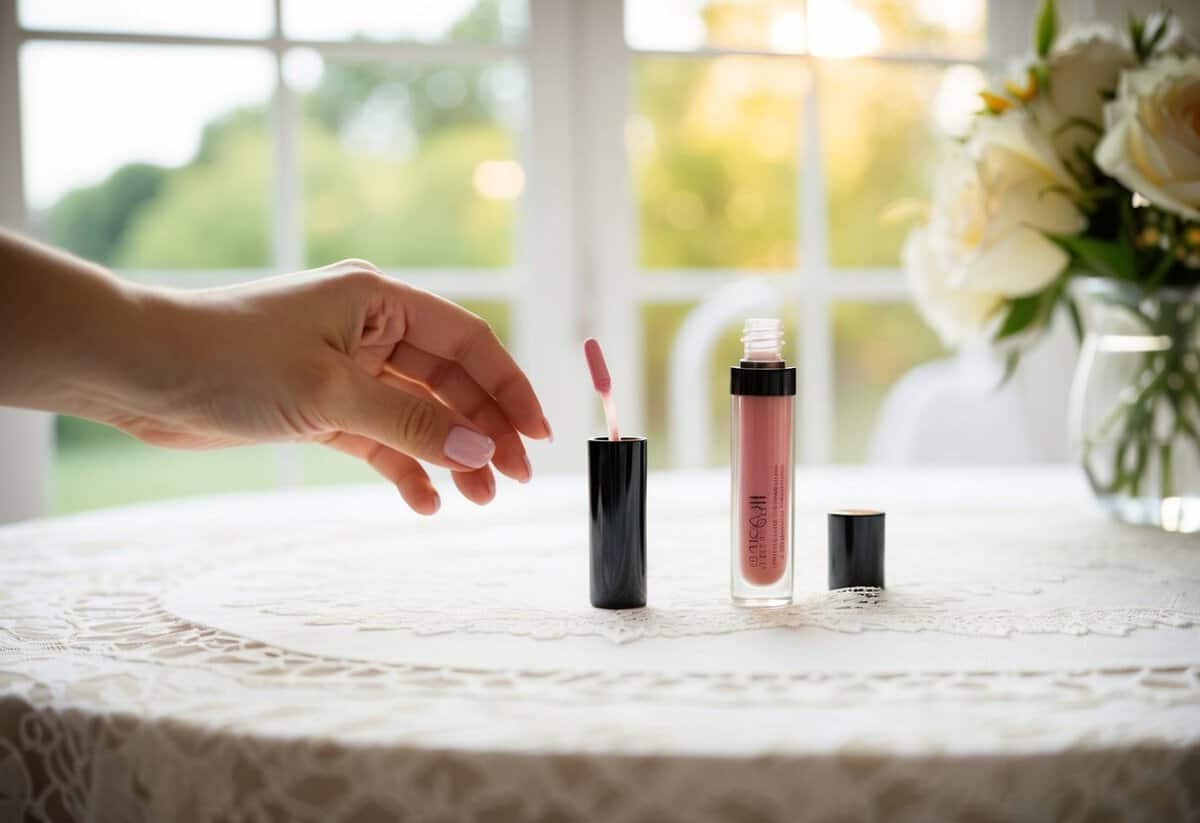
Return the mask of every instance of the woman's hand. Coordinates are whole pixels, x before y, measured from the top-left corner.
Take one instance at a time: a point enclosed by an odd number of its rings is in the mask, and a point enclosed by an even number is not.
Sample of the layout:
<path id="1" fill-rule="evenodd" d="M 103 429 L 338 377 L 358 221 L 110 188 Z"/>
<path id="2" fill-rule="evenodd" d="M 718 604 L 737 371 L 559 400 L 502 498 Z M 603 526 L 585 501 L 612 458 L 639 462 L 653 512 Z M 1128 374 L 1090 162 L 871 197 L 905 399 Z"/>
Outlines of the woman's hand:
<path id="1" fill-rule="evenodd" d="M 208 448 L 275 440 L 316 441 L 362 459 L 395 484 L 410 507 L 428 515 L 439 508 L 439 497 L 420 461 L 449 468 L 461 493 L 479 504 L 492 500 L 496 489 L 490 463 L 503 473 L 525 483 L 532 472 L 520 435 L 546 439 L 552 434 L 531 385 L 485 321 L 451 302 L 391 280 L 365 261 L 349 260 L 317 270 L 268 279 L 233 288 L 188 294 L 150 293 L 145 301 L 146 321 L 160 330 L 153 337 L 168 341 L 160 367 L 183 376 L 176 382 L 164 373 L 151 382 L 172 387 L 156 402 L 148 398 L 143 413 L 115 416 L 110 423 L 149 443 L 178 448 Z"/>
<path id="2" fill-rule="evenodd" d="M 416 512 L 432 515 L 441 503 L 421 461 L 451 469 L 458 489 L 475 503 L 487 503 L 496 493 L 490 466 L 524 483 L 532 473 L 521 437 L 550 438 L 551 430 L 529 381 L 483 320 L 449 301 L 389 279 L 365 261 L 349 260 L 320 269 L 258 281 L 235 287 L 193 292 L 140 288 L 121 282 L 87 264 L 0 235 L 0 263 L 16 265 L 18 275 L 31 267 L 41 276 L 9 280 L 0 297 L 17 300 L 9 334 L 0 333 L 0 344 L 26 349 L 0 358 L 15 365 L 8 381 L 0 376 L 0 402 L 75 414 L 108 423 L 152 444 L 177 448 L 206 449 L 268 441 L 315 441 L 363 459 L 394 484 Z"/>

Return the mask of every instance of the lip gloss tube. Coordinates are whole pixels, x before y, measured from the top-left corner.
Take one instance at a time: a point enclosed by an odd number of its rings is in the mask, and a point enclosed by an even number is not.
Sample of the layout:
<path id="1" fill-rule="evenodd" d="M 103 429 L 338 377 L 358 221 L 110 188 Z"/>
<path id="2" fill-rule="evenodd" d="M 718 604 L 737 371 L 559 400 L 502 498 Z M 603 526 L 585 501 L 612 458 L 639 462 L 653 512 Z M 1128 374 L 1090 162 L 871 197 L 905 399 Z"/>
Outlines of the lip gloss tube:
<path id="1" fill-rule="evenodd" d="M 784 362 L 782 322 L 778 319 L 746 319 L 743 334 L 744 353 L 739 365 L 731 368 L 731 476 L 732 496 L 731 561 L 731 598 L 736 605 L 751 607 L 790 605 L 793 597 L 793 563 L 794 398 L 796 390 L 796 370 Z"/>

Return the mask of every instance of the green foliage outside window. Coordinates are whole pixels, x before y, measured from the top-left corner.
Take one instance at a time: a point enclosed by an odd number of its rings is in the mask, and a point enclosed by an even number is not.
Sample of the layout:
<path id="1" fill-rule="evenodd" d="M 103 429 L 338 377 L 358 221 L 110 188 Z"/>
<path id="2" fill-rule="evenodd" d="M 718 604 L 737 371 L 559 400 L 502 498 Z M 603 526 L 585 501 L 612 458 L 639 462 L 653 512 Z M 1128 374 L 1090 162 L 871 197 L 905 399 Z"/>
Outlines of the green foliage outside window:
<path id="1" fill-rule="evenodd" d="M 795 271 L 799 265 L 802 138 L 804 102 L 819 81 L 824 174 L 828 190 L 830 257 L 837 266 L 895 265 L 905 226 L 881 222 L 881 213 L 895 200 L 921 194 L 925 170 L 936 152 L 927 109 L 938 71 L 828 60 L 814 77 L 804 60 L 730 56 L 706 59 L 683 57 L 635 57 L 628 145 L 639 228 L 638 262 L 648 277 L 665 268 Z M 298 96 L 298 147 L 306 266 L 318 266 L 346 257 L 364 257 L 384 267 L 503 267 L 513 263 L 515 202 L 483 197 L 473 184 L 472 174 L 481 161 L 520 159 L 499 81 L 521 73 L 507 64 L 437 67 L 329 59 L 317 87 Z M 50 241 L 100 263 L 126 270 L 268 268 L 272 265 L 273 161 L 269 104 L 229 112 L 207 126 L 194 159 L 177 169 L 131 162 L 96 185 L 72 190 L 37 218 L 40 233 Z M 937 351 L 909 310 L 898 306 L 881 328 L 871 312 L 838 312 L 838 406 L 860 403 L 847 416 L 858 428 L 838 428 L 838 457 L 859 459 L 875 405 L 895 376 Z M 59 501 L 67 509 L 108 501 L 79 490 L 94 482 L 84 446 L 130 454 L 126 437 L 64 417 L 59 422 L 60 471 L 69 487 Z M 647 420 L 650 434 L 665 432 L 666 352 L 690 305 L 645 306 Z M 736 331 L 721 339 L 712 377 L 714 420 L 723 421 L 723 367 L 736 353 Z M 473 29 L 469 39 L 487 41 L 487 28 L 500 26 L 495 5 L 483 2 L 459 26 Z M 507 328 L 507 308 L 496 303 L 474 305 L 503 331 Z M 887 369 L 865 369 L 853 356 L 889 352 Z M 258 478 L 276 457 L 259 451 L 259 469 L 239 469 L 242 478 Z M 882 328 L 895 337 L 891 346 L 872 346 L 871 337 Z M 718 20 L 719 4 L 706 13 Z"/>

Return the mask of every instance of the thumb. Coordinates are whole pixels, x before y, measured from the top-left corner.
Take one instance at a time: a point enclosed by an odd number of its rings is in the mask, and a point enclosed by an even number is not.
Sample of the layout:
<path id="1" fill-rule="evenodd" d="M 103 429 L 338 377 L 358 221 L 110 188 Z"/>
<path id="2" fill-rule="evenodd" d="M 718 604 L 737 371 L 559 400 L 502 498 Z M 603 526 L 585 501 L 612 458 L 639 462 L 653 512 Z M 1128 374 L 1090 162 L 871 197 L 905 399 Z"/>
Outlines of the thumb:
<path id="1" fill-rule="evenodd" d="M 414 458 L 455 470 L 478 469 L 488 464 L 495 451 L 494 441 L 454 415 L 440 403 L 404 392 L 362 372 L 355 370 L 352 378 L 348 412 L 345 418 L 349 432 L 365 436 Z"/>

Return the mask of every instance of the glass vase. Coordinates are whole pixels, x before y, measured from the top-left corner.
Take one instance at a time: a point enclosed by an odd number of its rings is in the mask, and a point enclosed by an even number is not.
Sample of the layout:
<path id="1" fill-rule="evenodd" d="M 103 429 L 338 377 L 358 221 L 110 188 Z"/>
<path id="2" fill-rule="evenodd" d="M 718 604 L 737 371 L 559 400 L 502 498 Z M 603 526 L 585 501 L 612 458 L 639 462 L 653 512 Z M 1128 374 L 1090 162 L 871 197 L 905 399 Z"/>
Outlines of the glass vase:
<path id="1" fill-rule="evenodd" d="M 1200 288 L 1165 288 L 1147 292 L 1112 279 L 1086 278 L 1075 282 L 1072 292 L 1084 323 L 1085 335 L 1073 383 L 1071 401 L 1072 440 L 1099 504 L 1118 520 L 1180 532 L 1200 532 Z"/>

